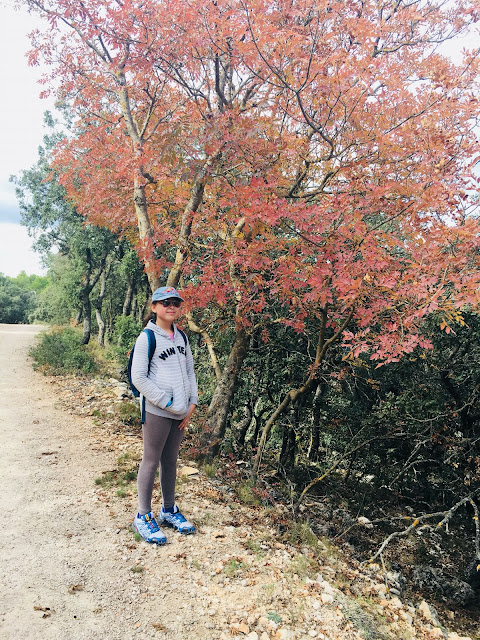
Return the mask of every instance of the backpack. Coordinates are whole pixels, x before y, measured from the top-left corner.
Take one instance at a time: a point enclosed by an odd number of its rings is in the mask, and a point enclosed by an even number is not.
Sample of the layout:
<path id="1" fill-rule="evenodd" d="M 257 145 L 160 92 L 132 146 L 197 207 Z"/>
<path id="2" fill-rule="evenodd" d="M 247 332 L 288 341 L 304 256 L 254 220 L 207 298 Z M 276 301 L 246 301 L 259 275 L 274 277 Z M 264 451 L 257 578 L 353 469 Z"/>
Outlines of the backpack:
<path id="1" fill-rule="evenodd" d="M 148 369 L 147 376 L 149 372 L 151 362 L 156 348 L 156 340 L 154 332 L 152 329 L 145 328 L 144 330 L 148 338 Z M 129 385 L 134 397 L 138 398 L 140 396 L 140 392 L 133 383 L 131 375 L 133 356 L 135 346 L 134 344 L 129 353 L 129 358 L 127 370 Z M 145 423 L 145 398 L 143 396 L 141 406 L 141 423 Z M 186 347 L 187 345 L 187 338 L 184 332 L 177 328 L 177 329 L 182 336 Z"/>

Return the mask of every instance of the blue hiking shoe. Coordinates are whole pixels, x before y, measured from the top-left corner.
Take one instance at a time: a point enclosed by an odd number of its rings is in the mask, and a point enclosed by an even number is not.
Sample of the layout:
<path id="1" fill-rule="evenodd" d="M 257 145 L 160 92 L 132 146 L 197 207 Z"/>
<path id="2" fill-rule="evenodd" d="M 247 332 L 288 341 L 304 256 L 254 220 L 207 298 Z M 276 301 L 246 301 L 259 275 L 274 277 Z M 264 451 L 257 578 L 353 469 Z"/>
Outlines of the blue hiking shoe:
<path id="1" fill-rule="evenodd" d="M 146 542 L 160 545 L 164 545 L 167 541 L 166 537 L 159 527 L 152 512 L 150 512 L 144 515 L 137 514 L 133 522 L 132 527 L 133 531 L 139 534 Z"/>
<path id="2" fill-rule="evenodd" d="M 186 534 L 192 534 L 196 532 L 195 526 L 186 520 L 186 519 L 179 510 L 177 504 L 171 509 L 166 510 L 162 507 L 159 517 L 161 524 L 172 527 L 181 533 Z"/>

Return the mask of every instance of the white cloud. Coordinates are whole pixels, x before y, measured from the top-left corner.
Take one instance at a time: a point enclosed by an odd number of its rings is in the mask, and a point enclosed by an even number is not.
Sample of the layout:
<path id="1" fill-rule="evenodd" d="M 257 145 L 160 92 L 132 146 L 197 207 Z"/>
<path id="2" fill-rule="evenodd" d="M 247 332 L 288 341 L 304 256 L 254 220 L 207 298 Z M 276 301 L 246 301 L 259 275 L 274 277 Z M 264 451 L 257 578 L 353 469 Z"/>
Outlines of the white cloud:
<path id="1" fill-rule="evenodd" d="M 39 255 L 31 250 L 32 242 L 25 228 L 19 225 L 20 216 L 13 185 L 9 181 L 10 174 L 18 175 L 22 170 L 31 167 L 37 160 L 38 147 L 43 141 L 43 111 L 53 108 L 53 100 L 41 100 L 39 96 L 41 89 L 38 80 L 41 74 L 41 70 L 29 67 L 25 54 L 31 48 L 27 34 L 39 25 L 39 19 L 24 10 L 17 11 L 0 0 L 0 18 L 2 26 L 2 37 L 0 41 L 0 85 L 2 89 L 2 97 L 0 101 L 0 118 L 3 124 L 0 137 L 0 272 L 11 277 L 17 276 L 22 270 L 29 274 L 44 275 L 45 271 L 40 262 Z"/>
<path id="2" fill-rule="evenodd" d="M 16 10 L 0 1 L 0 19 L 2 26 L 2 38 L 0 38 L 0 85 L 2 89 L 2 97 L 0 101 L 0 119 L 3 124 L 0 136 L 0 227 L 2 231 L 0 260 L 1 264 L 0 272 L 7 274 L 6 254 L 9 262 L 13 257 L 14 248 L 18 252 L 14 264 L 19 264 L 18 258 L 23 255 L 26 262 L 17 269 L 39 273 L 38 262 L 25 248 L 20 251 L 20 247 L 30 246 L 31 242 L 24 230 L 15 232 L 15 247 L 5 244 L 6 227 L 3 223 L 17 223 L 21 220 L 15 193 L 15 186 L 9 182 L 10 175 L 19 175 L 22 170 L 30 168 L 38 160 L 38 146 L 43 143 L 44 130 L 43 125 L 43 115 L 46 110 L 53 110 L 53 99 L 42 100 L 39 96 L 42 87 L 37 83 L 42 73 L 40 69 L 29 67 L 25 54 L 31 47 L 28 35 L 39 23 L 39 18 L 30 14 L 25 10 Z"/>
<path id="3" fill-rule="evenodd" d="M 41 264 L 39 254 L 33 251 L 32 246 L 32 240 L 28 235 L 26 228 L 18 224 L 6 223 L 0 224 L 0 272 L 7 276 L 15 277 L 23 270 L 29 275 L 33 274 L 38 275 L 45 275 L 46 271 Z"/>
<path id="4" fill-rule="evenodd" d="M 25 54 L 31 47 L 28 35 L 39 23 L 39 18 L 30 14 L 24 9 L 17 12 L 8 6 L 0 6 L 0 16 L 2 27 L 2 37 L 0 41 L 0 85 L 2 89 L 2 99 L 0 103 L 0 113 L 3 124 L 0 140 L 2 151 L 0 158 L 0 175 L 3 180 L 11 174 L 30 167 L 37 160 L 37 150 L 43 139 L 43 114 L 45 110 L 52 109 L 53 100 L 42 100 L 39 96 L 42 87 L 37 83 L 42 73 L 40 69 L 29 67 Z"/>

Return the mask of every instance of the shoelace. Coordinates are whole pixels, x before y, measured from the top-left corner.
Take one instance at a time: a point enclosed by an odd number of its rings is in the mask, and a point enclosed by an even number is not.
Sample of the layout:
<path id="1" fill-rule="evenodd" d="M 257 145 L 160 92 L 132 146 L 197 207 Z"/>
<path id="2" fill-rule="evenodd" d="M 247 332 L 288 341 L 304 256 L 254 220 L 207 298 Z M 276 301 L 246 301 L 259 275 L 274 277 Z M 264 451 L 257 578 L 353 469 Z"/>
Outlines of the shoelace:
<path id="1" fill-rule="evenodd" d="M 164 514 L 170 516 L 170 519 L 176 523 L 177 524 L 182 524 L 188 521 L 186 519 L 181 512 L 175 512 L 177 513 L 169 514 Z"/>
<path id="2" fill-rule="evenodd" d="M 144 521 L 144 522 L 149 528 L 152 532 L 157 532 L 159 531 L 159 527 L 155 519 L 156 518 L 151 518 L 146 515 Z"/>

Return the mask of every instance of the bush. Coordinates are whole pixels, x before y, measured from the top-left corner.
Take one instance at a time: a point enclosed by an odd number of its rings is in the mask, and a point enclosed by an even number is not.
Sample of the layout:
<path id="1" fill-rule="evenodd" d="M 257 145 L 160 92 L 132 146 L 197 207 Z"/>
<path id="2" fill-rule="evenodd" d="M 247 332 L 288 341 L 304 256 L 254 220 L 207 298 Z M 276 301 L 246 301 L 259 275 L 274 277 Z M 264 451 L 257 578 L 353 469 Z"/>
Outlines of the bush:
<path id="1" fill-rule="evenodd" d="M 139 403 L 137 402 L 124 402 L 117 408 L 117 414 L 122 423 L 127 426 L 141 426 L 141 417 Z"/>
<path id="2" fill-rule="evenodd" d="M 126 366 L 128 359 L 127 354 L 134 344 L 142 329 L 142 324 L 130 316 L 122 316 L 115 317 L 114 328 L 112 338 L 112 345 L 110 350 L 113 355 L 121 364 Z"/>
<path id="3" fill-rule="evenodd" d="M 34 360 L 34 368 L 43 370 L 54 375 L 60 375 L 66 373 L 95 373 L 98 369 L 98 365 L 86 346 L 81 344 L 82 338 L 81 333 L 70 327 L 53 330 L 48 333 L 42 333 L 38 344 L 29 351 Z"/>
<path id="4" fill-rule="evenodd" d="M 35 305 L 35 294 L 34 292 L 16 284 L 15 280 L 0 274 L 0 322 L 10 324 L 27 323 L 29 315 L 33 310 Z"/>

